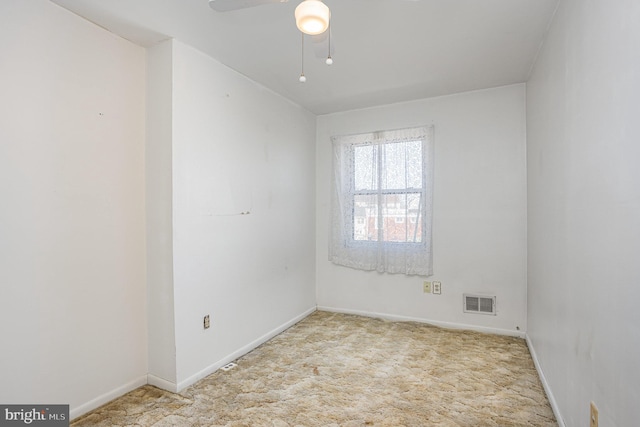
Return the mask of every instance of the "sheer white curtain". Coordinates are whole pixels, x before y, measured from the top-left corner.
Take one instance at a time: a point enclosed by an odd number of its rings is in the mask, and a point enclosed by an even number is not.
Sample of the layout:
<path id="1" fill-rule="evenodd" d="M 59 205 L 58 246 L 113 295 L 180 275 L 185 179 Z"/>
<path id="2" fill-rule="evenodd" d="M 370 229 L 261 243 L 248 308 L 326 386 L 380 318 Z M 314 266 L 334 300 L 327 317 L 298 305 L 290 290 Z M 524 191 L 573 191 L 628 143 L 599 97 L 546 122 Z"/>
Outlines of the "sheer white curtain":
<path id="1" fill-rule="evenodd" d="M 433 126 L 333 137 L 333 172 L 332 219 L 329 248 L 329 260 L 336 264 L 358 269 L 426 276 L 432 275 L 432 245 L 431 241 L 433 170 Z"/>

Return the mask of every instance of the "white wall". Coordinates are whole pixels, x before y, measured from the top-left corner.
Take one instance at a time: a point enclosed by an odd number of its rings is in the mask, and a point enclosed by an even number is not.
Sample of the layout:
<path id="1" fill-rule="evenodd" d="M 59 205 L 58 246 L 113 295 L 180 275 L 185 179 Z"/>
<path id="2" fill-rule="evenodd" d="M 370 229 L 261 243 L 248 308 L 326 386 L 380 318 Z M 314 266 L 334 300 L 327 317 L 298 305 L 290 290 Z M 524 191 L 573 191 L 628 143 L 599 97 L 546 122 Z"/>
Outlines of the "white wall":
<path id="1" fill-rule="evenodd" d="M 640 399 L 640 315 L 637 306 L 640 299 L 640 129 L 637 122 L 640 109 L 640 3 L 634 0 L 607 1 L 603 0 L 562 0 L 527 87 L 528 167 L 528 251 L 529 255 L 528 296 L 529 337 L 561 417 L 567 426 L 589 425 L 589 404 L 592 400 L 598 406 L 601 426 L 630 426 L 638 424 L 638 403 Z"/>
<path id="2" fill-rule="evenodd" d="M 449 325 L 466 326 L 503 333 L 517 334 L 526 329 L 526 216 L 525 91 L 524 84 L 322 116 L 318 118 L 317 141 L 316 212 L 317 218 L 316 273 L 318 305 L 322 308 L 353 312 L 385 314 L 392 317 L 411 318 Z M 328 261 L 328 231 L 330 216 L 331 136 L 414 126 L 433 123 L 435 131 L 434 221 L 433 225 L 434 275 L 428 279 L 442 281 L 442 295 L 424 294 L 422 288 L 423 277 L 385 274 L 361 271 L 334 265 Z M 497 295 L 497 316 L 466 314 L 462 312 L 462 296 L 464 292 Z"/>
<path id="3" fill-rule="evenodd" d="M 147 139 L 145 155 L 146 177 L 146 211 L 147 227 L 146 231 L 147 269 L 148 356 L 149 383 L 172 390 L 176 388 L 170 384 L 176 384 L 176 364 L 173 267 L 173 196 L 172 173 L 172 128 L 173 42 L 169 40 L 147 49 Z"/>
<path id="4" fill-rule="evenodd" d="M 314 246 L 315 233 L 314 188 L 315 116 L 242 76 L 202 53 L 177 41 L 173 41 L 173 216 L 175 323 L 178 389 L 192 383 L 228 361 L 249 350 L 270 335 L 315 309 Z M 211 329 L 204 330 L 202 324 L 204 314 L 211 314 Z"/>
<path id="5" fill-rule="evenodd" d="M 0 220 L 0 403 L 70 403 L 72 414 L 83 412 L 146 381 L 147 364 L 145 289 L 144 151 L 145 129 L 145 50 L 113 35 L 44 0 L 3 0 L 0 4 L 0 194 L 2 202 Z"/>

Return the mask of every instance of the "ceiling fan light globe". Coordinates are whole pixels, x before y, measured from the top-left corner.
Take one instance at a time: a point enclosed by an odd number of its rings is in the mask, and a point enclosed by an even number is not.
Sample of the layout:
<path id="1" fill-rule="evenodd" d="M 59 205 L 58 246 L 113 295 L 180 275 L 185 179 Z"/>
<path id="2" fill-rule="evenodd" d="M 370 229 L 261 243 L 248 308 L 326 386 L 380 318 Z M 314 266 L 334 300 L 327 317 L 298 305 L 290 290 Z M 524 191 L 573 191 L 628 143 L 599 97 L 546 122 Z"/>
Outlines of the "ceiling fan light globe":
<path id="1" fill-rule="evenodd" d="M 306 34 L 313 35 L 321 34 L 328 29 L 330 18 L 330 10 L 321 0 L 304 0 L 296 7 L 295 12 L 296 25 L 300 31 Z"/>

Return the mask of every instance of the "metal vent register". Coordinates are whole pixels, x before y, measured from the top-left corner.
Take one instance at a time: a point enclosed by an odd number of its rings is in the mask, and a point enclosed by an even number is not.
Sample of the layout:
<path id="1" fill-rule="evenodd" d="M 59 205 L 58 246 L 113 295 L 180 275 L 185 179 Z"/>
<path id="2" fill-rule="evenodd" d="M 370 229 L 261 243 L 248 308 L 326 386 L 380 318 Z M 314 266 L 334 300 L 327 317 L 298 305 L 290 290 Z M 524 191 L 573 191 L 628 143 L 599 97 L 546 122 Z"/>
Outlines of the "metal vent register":
<path id="1" fill-rule="evenodd" d="M 463 294 L 463 311 L 466 313 L 472 313 L 481 314 L 496 315 L 495 306 L 496 300 L 496 296 L 487 296 L 477 295 Z"/>

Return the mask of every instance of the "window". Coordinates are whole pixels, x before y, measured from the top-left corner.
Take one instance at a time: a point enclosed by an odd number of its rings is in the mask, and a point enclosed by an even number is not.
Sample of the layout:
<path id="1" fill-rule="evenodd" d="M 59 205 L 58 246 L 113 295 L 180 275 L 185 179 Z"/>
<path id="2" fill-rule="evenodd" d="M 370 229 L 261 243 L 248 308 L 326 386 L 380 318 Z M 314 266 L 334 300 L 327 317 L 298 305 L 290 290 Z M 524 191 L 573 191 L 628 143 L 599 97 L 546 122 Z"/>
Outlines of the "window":
<path id="1" fill-rule="evenodd" d="M 411 215 L 422 216 L 422 205 L 424 182 L 422 154 L 422 140 L 417 141 L 365 143 L 353 144 L 346 148 L 349 161 L 353 163 L 353 174 L 350 178 L 350 193 L 352 220 L 354 224 L 364 224 L 365 232 L 352 233 L 354 241 L 376 241 L 410 243 L 424 242 L 423 229 L 420 222 L 413 226 L 405 224 L 405 217 Z"/>
<path id="2" fill-rule="evenodd" d="M 356 135 L 334 137 L 334 192 L 332 200 L 333 220 L 330 247 L 330 260 L 334 263 L 360 269 L 384 272 L 427 275 L 432 274 L 431 235 L 431 209 L 433 150 L 432 126 L 392 131 L 386 131 Z"/>

